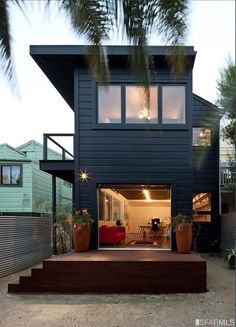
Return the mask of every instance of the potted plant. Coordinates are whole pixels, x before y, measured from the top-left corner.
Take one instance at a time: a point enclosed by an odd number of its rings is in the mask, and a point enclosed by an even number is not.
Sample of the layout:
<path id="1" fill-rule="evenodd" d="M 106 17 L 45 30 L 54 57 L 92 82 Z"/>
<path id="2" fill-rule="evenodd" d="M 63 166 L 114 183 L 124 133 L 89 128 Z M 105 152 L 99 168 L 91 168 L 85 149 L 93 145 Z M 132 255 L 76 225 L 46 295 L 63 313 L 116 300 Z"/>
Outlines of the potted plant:
<path id="1" fill-rule="evenodd" d="M 175 232 L 176 237 L 177 249 L 179 253 L 188 253 L 191 251 L 193 235 L 192 237 L 192 218 L 187 216 L 180 213 L 178 213 L 178 215 L 172 218 L 172 223 L 171 223 L 174 234 Z"/>
<path id="2" fill-rule="evenodd" d="M 226 252 L 226 259 L 228 262 L 229 266 L 231 269 L 235 269 L 235 259 L 236 251 L 236 247 L 234 248 L 228 249 L 224 252 Z"/>
<path id="3" fill-rule="evenodd" d="M 89 246 L 91 230 L 90 226 L 93 221 L 90 216 L 86 208 L 81 211 L 79 210 L 74 213 L 71 217 L 72 221 L 72 232 L 74 247 L 75 252 L 83 252 L 88 250 Z"/>

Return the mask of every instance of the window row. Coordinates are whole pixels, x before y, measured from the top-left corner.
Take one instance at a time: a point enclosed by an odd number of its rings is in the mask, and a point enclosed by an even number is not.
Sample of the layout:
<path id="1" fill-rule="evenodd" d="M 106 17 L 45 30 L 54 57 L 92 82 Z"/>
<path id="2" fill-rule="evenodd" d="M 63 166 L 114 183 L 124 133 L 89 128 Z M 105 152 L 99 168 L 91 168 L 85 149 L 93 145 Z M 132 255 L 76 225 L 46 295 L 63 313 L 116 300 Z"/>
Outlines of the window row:
<path id="1" fill-rule="evenodd" d="M 0 185 L 11 185 L 20 186 L 22 183 L 22 172 L 21 165 L 0 165 Z"/>
<path id="2" fill-rule="evenodd" d="M 111 85 L 109 86 L 98 86 L 98 123 L 112 123 L 117 124 L 121 123 L 140 124 L 146 123 L 151 124 L 155 124 L 159 123 L 166 124 L 185 124 L 186 120 L 186 90 L 185 86 L 150 86 L 149 90 L 150 97 L 148 102 L 147 99 L 144 88 L 140 86 Z M 162 108 L 158 108 L 159 105 Z"/>

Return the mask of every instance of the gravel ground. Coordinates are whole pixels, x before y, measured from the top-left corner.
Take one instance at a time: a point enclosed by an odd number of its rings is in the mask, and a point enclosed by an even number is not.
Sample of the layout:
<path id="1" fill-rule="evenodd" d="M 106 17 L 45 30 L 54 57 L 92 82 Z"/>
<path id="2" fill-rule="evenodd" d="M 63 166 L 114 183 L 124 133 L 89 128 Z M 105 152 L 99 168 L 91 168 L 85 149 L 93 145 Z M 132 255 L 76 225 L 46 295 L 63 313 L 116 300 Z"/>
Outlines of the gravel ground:
<path id="1" fill-rule="evenodd" d="M 188 327 L 195 326 L 195 319 L 225 319 L 220 326 L 234 326 L 230 320 L 235 318 L 235 275 L 233 270 L 228 269 L 227 263 L 220 257 L 211 257 L 204 255 L 207 260 L 208 278 L 208 292 L 201 294 L 146 295 L 67 295 L 21 294 L 19 295 L 7 293 L 7 284 L 16 280 L 22 273 L 29 274 L 29 270 L 16 274 L 5 277 L 0 279 L 0 327 L 36 327 L 40 326 L 73 327 L 179 327 Z M 198 325 L 211 326 L 218 326 L 217 321 L 206 321 L 200 320 Z"/>

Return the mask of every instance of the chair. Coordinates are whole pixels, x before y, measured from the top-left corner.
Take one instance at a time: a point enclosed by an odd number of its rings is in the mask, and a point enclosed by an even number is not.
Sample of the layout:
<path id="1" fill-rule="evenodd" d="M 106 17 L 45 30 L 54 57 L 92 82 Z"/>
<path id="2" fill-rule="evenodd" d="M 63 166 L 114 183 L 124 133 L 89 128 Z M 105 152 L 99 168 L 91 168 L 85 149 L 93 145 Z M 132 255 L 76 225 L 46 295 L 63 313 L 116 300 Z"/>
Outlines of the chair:
<path id="1" fill-rule="evenodd" d="M 99 240 L 101 244 L 116 244 L 121 242 L 125 240 L 125 227 L 119 226 L 120 227 L 106 226 L 104 225 L 99 228 Z"/>
<path id="2" fill-rule="evenodd" d="M 153 232 L 154 236 L 157 236 L 158 230 L 159 232 L 160 218 L 152 218 L 152 224 L 151 231 Z"/>

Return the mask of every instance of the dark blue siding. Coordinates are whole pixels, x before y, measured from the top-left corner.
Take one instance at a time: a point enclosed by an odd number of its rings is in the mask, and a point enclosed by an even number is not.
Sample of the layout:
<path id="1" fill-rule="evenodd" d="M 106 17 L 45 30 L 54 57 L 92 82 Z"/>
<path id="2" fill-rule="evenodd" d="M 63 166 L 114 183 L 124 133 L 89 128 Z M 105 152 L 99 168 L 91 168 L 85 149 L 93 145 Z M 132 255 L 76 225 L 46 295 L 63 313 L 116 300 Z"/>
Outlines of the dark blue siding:
<path id="1" fill-rule="evenodd" d="M 193 192 L 208 192 L 212 194 L 212 222 L 210 223 L 205 222 L 201 224 L 201 231 L 198 243 L 198 247 L 200 251 L 211 250 L 211 244 L 220 237 L 220 227 L 219 204 L 219 120 L 217 117 L 217 108 L 208 102 L 195 95 L 193 97 L 193 127 L 206 127 L 210 128 L 212 132 L 211 141 L 211 147 L 193 147 Z"/>
<path id="2" fill-rule="evenodd" d="M 165 127 L 153 129 L 129 129 L 99 129 L 95 124 L 96 96 L 96 86 L 88 72 L 83 71 L 79 73 L 78 93 L 79 131 L 78 139 L 80 171 L 86 170 L 90 175 L 89 182 L 80 182 L 80 200 L 79 207 L 87 207 L 97 221 L 96 194 L 96 186 L 100 183 L 125 183 L 170 184 L 172 187 L 172 214 L 180 212 L 191 213 L 191 191 L 192 175 L 190 163 L 191 163 L 191 139 L 192 135 L 191 112 L 192 108 L 191 95 L 192 90 L 191 77 L 191 73 L 185 75 L 181 81 L 185 83 L 187 87 L 188 111 L 188 122 L 184 129 L 165 129 Z M 112 70 L 111 79 L 113 82 L 134 83 L 135 79 L 126 71 L 114 73 Z M 155 83 L 177 83 L 165 71 L 158 75 L 158 80 L 152 81 Z M 96 229 L 97 225 L 95 221 L 93 240 L 93 248 L 97 247 Z"/>

